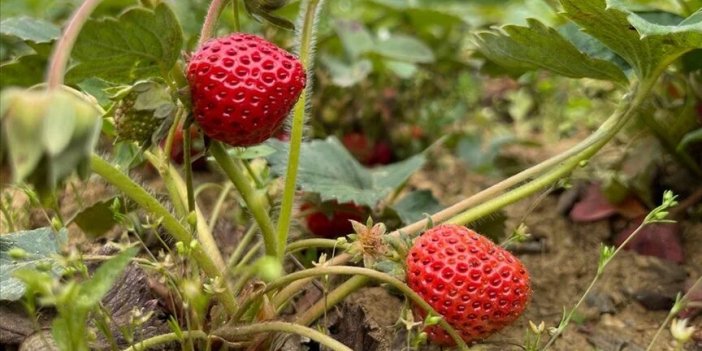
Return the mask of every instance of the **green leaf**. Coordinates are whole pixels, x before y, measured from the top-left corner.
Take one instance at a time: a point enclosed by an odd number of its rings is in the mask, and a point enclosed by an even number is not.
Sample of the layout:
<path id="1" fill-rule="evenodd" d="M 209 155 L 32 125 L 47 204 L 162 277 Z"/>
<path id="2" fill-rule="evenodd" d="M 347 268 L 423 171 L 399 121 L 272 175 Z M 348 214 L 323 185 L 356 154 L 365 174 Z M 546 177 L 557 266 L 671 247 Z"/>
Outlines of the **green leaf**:
<path id="1" fill-rule="evenodd" d="M 51 23 L 44 20 L 27 17 L 14 17 L 5 19 L 0 22 L 0 34 L 16 37 L 24 41 L 28 41 L 36 43 L 47 43 L 59 38 L 61 32 L 60 28 Z"/>
<path id="2" fill-rule="evenodd" d="M 87 309 L 94 307 L 110 289 L 115 281 L 123 272 L 131 260 L 138 253 L 138 248 L 132 247 L 123 251 L 110 259 L 97 268 L 90 280 L 83 283 L 80 288 L 80 293 L 77 301 L 75 301 L 77 307 Z"/>
<path id="3" fill-rule="evenodd" d="M 346 51 L 352 59 L 358 58 L 359 56 L 372 50 L 375 45 L 374 39 L 362 23 L 353 21 L 339 21 L 335 23 L 336 31 Z"/>
<path id="4" fill-rule="evenodd" d="M 425 218 L 425 214 L 433 214 L 443 209 L 443 207 L 429 190 L 418 190 L 405 195 L 402 199 L 392 206 L 393 210 L 397 213 L 403 223 L 408 224 Z"/>
<path id="5" fill-rule="evenodd" d="M 412 63 L 390 60 L 384 60 L 384 63 L 390 71 L 391 71 L 399 77 L 404 79 L 408 79 L 412 77 L 417 71 L 417 66 Z"/>
<path id="6" fill-rule="evenodd" d="M 590 0 L 561 0 L 566 16 L 581 27 L 586 32 L 599 40 L 629 63 L 633 68 L 637 75 L 642 79 L 652 76 L 675 59 L 686 52 L 696 48 L 702 47 L 702 16 L 700 10 L 677 25 L 664 25 L 653 23 L 623 7 L 620 1 Z"/>
<path id="7" fill-rule="evenodd" d="M 47 64 L 47 58 L 36 54 L 31 54 L 18 57 L 13 60 L 0 65 L 0 88 L 3 89 L 10 86 L 27 87 L 40 83 L 44 77 L 44 70 Z"/>
<path id="8" fill-rule="evenodd" d="M 430 63 L 436 61 L 432 50 L 427 45 L 415 38 L 405 35 L 392 35 L 385 40 L 378 41 L 371 51 L 381 56 L 399 61 L 414 63 Z"/>
<path id="9" fill-rule="evenodd" d="M 52 267 L 52 271 L 56 274 L 60 274 L 60 267 L 57 266 L 53 255 L 57 254 L 62 246 L 67 242 L 67 231 L 64 227 L 57 234 L 49 227 L 36 229 L 27 231 L 22 231 L 0 235 L 0 287 L 0 300 L 10 300 L 12 301 L 20 299 L 24 293 L 25 287 L 21 281 L 14 277 L 15 272 L 22 269 L 32 269 L 39 265 Z M 12 250 L 22 249 L 27 255 L 21 259 L 16 260 L 11 256 Z"/>
<path id="10" fill-rule="evenodd" d="M 82 231 L 92 237 L 97 237 L 101 236 L 111 229 L 111 228 L 118 223 L 113 214 L 111 207 L 117 197 L 115 196 L 102 201 L 99 201 L 77 213 L 69 222 L 74 223 L 80 227 Z"/>
<path id="11" fill-rule="evenodd" d="M 168 6 L 162 3 L 152 11 L 142 8 L 135 8 L 126 12 L 117 19 L 91 20 L 84 27 L 73 50 L 73 58 L 80 62 L 68 72 L 67 79 L 72 82 L 79 82 L 85 79 L 95 77 L 118 83 L 130 83 L 136 80 L 157 76 L 169 71 L 178 59 L 183 42 L 183 33 L 175 16 Z"/>
<path id="12" fill-rule="evenodd" d="M 675 150 L 679 152 L 683 152 L 691 145 L 698 143 L 702 143 L 702 127 L 686 134 L 677 146 Z"/>
<path id="13" fill-rule="evenodd" d="M 366 59 L 362 59 L 349 65 L 336 58 L 324 54 L 320 59 L 331 75 L 333 84 L 342 87 L 350 87 L 364 80 L 373 69 L 371 62 Z"/>
<path id="14" fill-rule="evenodd" d="M 571 78 L 590 78 L 623 82 L 627 80 L 623 72 L 613 63 L 592 57 L 582 52 L 571 43 L 565 39 L 555 30 L 534 19 L 528 19 L 528 27 L 508 25 L 496 30 L 476 33 L 476 42 L 483 54 L 491 60 L 498 64 L 523 70 L 544 69 Z"/>
<path id="15" fill-rule="evenodd" d="M 250 159 L 261 158 L 266 157 L 276 152 L 276 150 L 270 146 L 266 144 L 262 144 L 258 145 L 244 148 L 233 148 L 228 150 L 228 154 L 233 157 L 241 159 Z"/>
<path id="16" fill-rule="evenodd" d="M 336 200 L 340 203 L 353 202 L 357 204 L 373 207 L 381 200 L 406 181 L 410 175 L 423 166 L 426 160 L 424 154 L 418 154 L 408 159 L 391 165 L 369 169 L 360 165 L 335 137 L 330 137 L 325 140 L 313 140 L 302 144 L 300 162 L 298 166 L 298 184 L 301 189 L 306 192 L 319 194 L 322 201 Z M 286 144 L 276 140 L 272 140 L 268 143 L 278 151 L 269 157 L 273 173 L 280 175 L 284 174 L 287 166 L 288 153 Z"/>

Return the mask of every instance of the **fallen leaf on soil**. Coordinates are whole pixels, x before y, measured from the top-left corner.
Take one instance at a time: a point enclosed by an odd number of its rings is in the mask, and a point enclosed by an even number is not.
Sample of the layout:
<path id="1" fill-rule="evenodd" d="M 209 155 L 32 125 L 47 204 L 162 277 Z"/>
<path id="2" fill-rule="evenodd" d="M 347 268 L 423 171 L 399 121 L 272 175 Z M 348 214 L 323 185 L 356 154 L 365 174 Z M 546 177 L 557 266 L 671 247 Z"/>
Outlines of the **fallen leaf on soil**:
<path id="1" fill-rule="evenodd" d="M 615 204 L 610 203 L 603 192 L 600 184 L 593 183 L 584 189 L 584 194 L 580 200 L 576 202 L 570 212 L 570 219 L 576 222 L 590 222 L 605 219 L 617 214 L 629 219 L 638 217 L 646 213 L 646 209 L 639 200 L 632 196 L 626 197 L 621 203 Z"/>
<path id="2" fill-rule="evenodd" d="M 679 233 L 681 227 L 676 223 L 655 223 L 644 226 L 639 232 L 625 247 L 625 248 L 643 255 L 653 256 L 679 263 L 684 262 L 684 257 L 683 250 Z M 643 223 L 644 215 L 631 222 L 631 223 L 615 237 L 615 242 L 618 247 Z"/>

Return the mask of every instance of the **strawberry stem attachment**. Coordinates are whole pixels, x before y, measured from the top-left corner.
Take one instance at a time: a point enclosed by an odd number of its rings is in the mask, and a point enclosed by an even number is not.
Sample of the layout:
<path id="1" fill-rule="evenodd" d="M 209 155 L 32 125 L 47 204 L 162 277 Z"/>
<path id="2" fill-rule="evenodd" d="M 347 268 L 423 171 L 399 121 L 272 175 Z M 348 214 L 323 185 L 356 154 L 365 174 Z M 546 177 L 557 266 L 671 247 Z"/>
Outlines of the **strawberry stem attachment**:
<path id="1" fill-rule="evenodd" d="M 87 21 L 92 13 L 102 0 L 85 0 L 74 13 L 69 22 L 63 34 L 56 45 L 52 55 L 47 78 L 48 87 L 51 89 L 56 88 L 63 84 L 65 73 L 72 49 L 83 26 Z"/>
<path id="2" fill-rule="evenodd" d="M 245 171 L 240 160 L 233 160 L 226 151 L 223 145 L 219 142 L 213 141 L 210 147 L 210 151 L 212 155 L 240 193 L 261 230 L 263 236 L 266 254 L 275 257 L 282 257 L 277 251 L 278 246 L 276 239 L 275 230 L 262 197 L 265 198 L 265 194 L 257 194 L 257 190 L 252 187 L 244 173 Z"/>
<path id="3" fill-rule="evenodd" d="M 277 225 L 278 258 L 282 260 L 288 236 L 296 188 L 296 182 L 304 125 L 308 97 L 312 91 L 312 73 L 316 19 L 320 11 L 323 0 L 306 0 L 302 4 L 300 21 L 302 25 L 299 42 L 299 59 L 307 73 L 307 83 L 305 91 L 301 95 L 294 108 L 290 138 L 290 148 L 286 173 L 284 190 L 280 213 Z"/>

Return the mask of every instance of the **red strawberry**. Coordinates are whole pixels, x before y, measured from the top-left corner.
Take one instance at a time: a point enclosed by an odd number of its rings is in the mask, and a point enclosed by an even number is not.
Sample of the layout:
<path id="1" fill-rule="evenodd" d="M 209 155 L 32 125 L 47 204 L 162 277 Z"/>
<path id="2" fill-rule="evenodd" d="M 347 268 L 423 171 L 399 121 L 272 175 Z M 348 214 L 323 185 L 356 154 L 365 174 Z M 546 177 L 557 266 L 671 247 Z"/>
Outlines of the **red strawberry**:
<path id="1" fill-rule="evenodd" d="M 370 161 L 369 161 L 368 165 L 385 165 L 391 163 L 393 159 L 393 152 L 391 147 L 389 143 L 382 141 L 378 141 L 375 145 L 373 149 L 373 154 Z"/>
<path id="2" fill-rule="evenodd" d="M 364 221 L 365 209 L 353 203 L 347 203 L 339 204 L 335 201 L 330 201 L 319 205 L 315 205 L 311 203 L 306 203 L 301 206 L 301 210 L 306 213 L 305 218 L 307 229 L 314 235 L 327 238 L 335 238 L 349 234 L 353 232 L 353 227 L 350 220 L 359 221 Z"/>
<path id="3" fill-rule="evenodd" d="M 368 164 L 371 160 L 373 156 L 373 151 L 374 145 L 364 134 L 358 133 L 350 133 L 342 136 L 342 143 L 347 149 L 360 163 L 364 164 Z"/>
<path id="4" fill-rule="evenodd" d="M 439 225 L 427 231 L 415 241 L 407 256 L 407 284 L 435 309 L 454 328 L 459 332 L 464 341 L 470 342 L 482 339 L 510 324 L 524 311 L 531 292 L 528 273 L 522 263 L 510 253 L 484 237 L 462 226 L 456 225 Z M 440 326 L 434 325 L 425 330 L 432 341 L 440 345 L 449 346 L 454 345 L 454 341 Z M 413 311 L 420 318 L 426 318 L 426 312 L 414 305 Z"/>
<path id="5" fill-rule="evenodd" d="M 184 160 L 184 147 L 183 143 L 184 139 L 184 134 L 182 125 L 179 125 L 175 132 L 170 156 L 172 161 L 177 164 L 183 164 Z M 195 156 L 202 152 L 205 147 L 199 132 L 196 126 L 192 125 L 190 128 L 191 140 L 191 156 Z M 206 160 L 203 156 L 193 162 L 192 167 L 196 170 L 204 170 L 207 166 Z M 162 148 L 165 144 L 165 138 L 161 143 Z"/>
<path id="6" fill-rule="evenodd" d="M 196 120 L 206 135 L 234 146 L 248 146 L 257 144 L 271 137 L 279 128 L 298 99 L 306 83 L 306 74 L 299 60 L 288 52 L 257 36 L 249 34 L 236 33 L 229 36 L 212 40 L 204 44 L 192 57 L 188 66 L 187 74 L 190 85 L 193 110 Z"/>

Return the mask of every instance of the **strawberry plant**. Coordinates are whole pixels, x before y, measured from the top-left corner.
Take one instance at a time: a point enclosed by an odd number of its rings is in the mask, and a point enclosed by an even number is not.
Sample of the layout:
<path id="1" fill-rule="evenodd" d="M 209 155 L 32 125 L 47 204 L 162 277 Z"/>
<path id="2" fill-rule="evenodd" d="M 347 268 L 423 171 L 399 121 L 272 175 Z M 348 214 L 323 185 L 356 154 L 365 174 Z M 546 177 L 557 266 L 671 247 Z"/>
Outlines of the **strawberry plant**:
<path id="1" fill-rule="evenodd" d="M 511 204 L 543 201 L 551 190 L 565 188 L 585 170 L 599 169 L 597 154 L 638 130 L 644 129 L 689 174 L 699 176 L 699 107 L 700 77 L 698 60 L 702 46 L 702 10 L 698 1 L 683 1 L 674 16 L 669 12 L 646 13 L 615 0 L 564 0 L 539 3 L 536 17 L 497 27 L 487 25 L 515 19 L 493 15 L 500 5 L 387 1 L 373 0 L 354 8 L 331 1 L 214 0 L 210 2 L 144 0 L 139 2 L 86 0 L 60 11 L 43 1 L 2 3 L 12 17 L 2 20 L 1 143 L 2 185 L 9 195 L 0 199 L 4 235 L 0 236 L 2 300 L 20 309 L 40 338 L 59 350 L 180 348 L 186 350 L 275 350 L 301 346 L 337 350 L 366 349 L 333 332 L 328 317 L 366 287 L 377 284 L 399 306 L 390 344 L 403 339 L 406 350 L 439 346 L 466 350 L 496 343 L 534 351 L 569 346 L 562 338 L 616 256 L 649 226 L 666 224 L 700 200 L 699 190 L 679 199 L 666 189 L 645 193 L 653 179 L 638 180 L 650 163 L 629 161 L 630 152 L 603 177 L 619 203 L 634 192 L 652 211 L 641 206 L 640 220 L 615 247 L 602 244 L 594 278 L 571 309 L 564 307 L 562 318 L 537 325 L 529 301 L 545 293 L 540 274 L 514 249 L 527 239 L 524 214 L 511 234 L 506 230 L 504 210 Z M 546 159 L 496 169 L 502 153 L 535 145 L 524 137 L 541 125 L 530 116 L 558 112 L 559 88 L 547 87 L 554 82 L 573 85 L 571 78 L 588 85 L 603 101 L 591 116 L 596 130 L 566 148 L 553 148 Z M 451 202 L 436 189 L 417 186 L 422 167 L 436 170 L 427 182 L 439 181 L 455 164 L 441 156 L 440 150 L 456 152 L 471 176 L 449 175 L 449 185 L 468 185 L 480 177 L 505 177 Z M 647 348 L 654 349 L 661 330 L 671 323 L 678 348 L 692 339 L 684 321 L 672 321 L 685 307 L 694 308 L 698 278 L 685 294 L 680 293 Z M 504 81 L 479 98 L 481 73 L 521 78 Z M 500 341 L 501 333 L 528 320 L 529 329 L 522 340 Z M 486 130 L 505 114 L 515 124 L 512 135 Z M 543 131 L 568 134 L 581 118 L 567 123 L 543 122 Z M 135 159 L 151 164 L 151 174 L 138 167 Z M 206 160 L 211 172 L 193 173 Z M 520 10 L 525 4 L 513 0 L 507 7 Z M 505 239 L 501 245 L 477 232 Z M 458 41 L 466 53 L 458 53 L 451 44 Z M 19 216 L 29 207 L 32 216 Z"/>

